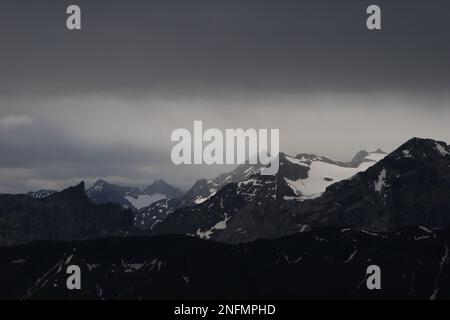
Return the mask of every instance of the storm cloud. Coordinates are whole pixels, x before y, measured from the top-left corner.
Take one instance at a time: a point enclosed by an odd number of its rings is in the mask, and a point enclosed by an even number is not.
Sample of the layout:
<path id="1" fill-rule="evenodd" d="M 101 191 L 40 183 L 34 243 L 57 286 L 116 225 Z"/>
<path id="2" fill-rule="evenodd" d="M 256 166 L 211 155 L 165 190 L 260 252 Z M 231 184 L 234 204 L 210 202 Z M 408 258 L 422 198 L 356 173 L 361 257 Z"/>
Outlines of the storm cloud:
<path id="1" fill-rule="evenodd" d="M 170 132 L 179 127 L 191 129 L 194 120 L 203 120 L 206 127 L 221 128 L 280 128 L 281 150 L 293 154 L 309 151 L 339 160 L 348 160 L 360 149 L 382 148 L 389 152 L 413 135 L 450 141 L 447 121 L 450 117 L 450 44 L 449 40 L 450 3 L 446 1 L 375 1 L 382 9 L 382 31 L 370 31 L 365 27 L 366 9 L 373 2 L 361 0 L 338 1 L 222 0 L 108 1 L 4 0 L 0 4 L 0 192 L 22 192 L 43 188 L 59 189 L 83 179 L 89 182 L 101 177 L 119 183 L 142 186 L 157 178 L 163 178 L 180 187 L 187 188 L 198 178 L 211 177 L 229 168 L 221 166 L 207 167 L 175 167 L 170 160 Z M 82 9 L 82 30 L 71 32 L 65 28 L 66 6 L 77 3 Z"/>

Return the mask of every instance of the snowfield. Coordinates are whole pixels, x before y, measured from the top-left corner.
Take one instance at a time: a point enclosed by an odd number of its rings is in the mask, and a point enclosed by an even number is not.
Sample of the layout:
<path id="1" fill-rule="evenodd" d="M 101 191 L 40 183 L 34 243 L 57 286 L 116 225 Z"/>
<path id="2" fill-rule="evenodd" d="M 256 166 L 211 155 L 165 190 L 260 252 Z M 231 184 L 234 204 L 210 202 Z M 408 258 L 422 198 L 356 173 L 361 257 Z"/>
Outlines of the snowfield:
<path id="1" fill-rule="evenodd" d="M 125 199 L 129 201 L 132 205 L 134 207 L 139 210 L 150 205 L 151 204 L 162 199 L 166 199 L 166 195 L 156 193 L 151 195 L 143 194 L 140 195 L 136 198 L 135 198 L 131 196 L 126 196 Z"/>
<path id="2" fill-rule="evenodd" d="M 358 167 L 349 167 L 341 166 L 337 164 L 324 161 L 320 156 L 310 162 L 308 176 L 306 179 L 291 180 L 285 177 L 285 181 L 298 197 L 298 200 L 314 199 L 322 195 L 328 186 L 337 182 L 348 179 L 358 173 L 366 170 L 387 155 L 385 153 L 371 152 Z M 304 160 L 290 157 L 285 157 L 291 162 L 303 166 L 308 166 Z"/>

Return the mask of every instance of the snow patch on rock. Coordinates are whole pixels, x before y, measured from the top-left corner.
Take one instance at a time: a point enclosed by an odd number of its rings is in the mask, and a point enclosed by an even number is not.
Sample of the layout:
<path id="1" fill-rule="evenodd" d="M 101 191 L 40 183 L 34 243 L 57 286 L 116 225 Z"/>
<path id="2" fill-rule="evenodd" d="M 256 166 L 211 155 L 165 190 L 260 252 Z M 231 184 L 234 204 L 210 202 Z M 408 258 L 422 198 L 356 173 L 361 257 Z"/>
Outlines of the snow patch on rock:
<path id="1" fill-rule="evenodd" d="M 132 205 L 134 207 L 139 210 L 150 205 L 151 204 L 157 201 L 164 199 L 166 199 L 166 195 L 155 193 L 157 194 L 152 194 L 150 195 L 146 194 L 142 194 L 137 197 L 137 198 L 130 196 L 126 196 L 125 199 L 129 201 Z"/>
<path id="2" fill-rule="evenodd" d="M 410 153 L 410 151 L 405 149 L 405 150 L 402 151 L 404 157 L 406 158 L 410 158 L 412 157 Z"/>
<path id="3" fill-rule="evenodd" d="M 206 240 L 210 239 L 212 234 L 217 230 L 222 230 L 227 228 L 227 223 L 231 218 L 231 216 L 228 216 L 225 212 L 224 217 L 225 215 L 224 220 L 221 221 L 217 223 L 210 229 L 206 231 L 201 231 L 200 227 L 195 234 L 202 239 L 206 239 Z"/>
<path id="4" fill-rule="evenodd" d="M 436 148 L 443 156 L 446 156 L 450 154 L 450 153 L 444 146 L 437 142 L 435 142 Z"/>
<path id="5" fill-rule="evenodd" d="M 382 169 L 382 170 L 379 175 L 378 180 L 374 182 L 374 188 L 376 192 L 380 193 L 385 186 L 386 186 L 386 169 Z"/>

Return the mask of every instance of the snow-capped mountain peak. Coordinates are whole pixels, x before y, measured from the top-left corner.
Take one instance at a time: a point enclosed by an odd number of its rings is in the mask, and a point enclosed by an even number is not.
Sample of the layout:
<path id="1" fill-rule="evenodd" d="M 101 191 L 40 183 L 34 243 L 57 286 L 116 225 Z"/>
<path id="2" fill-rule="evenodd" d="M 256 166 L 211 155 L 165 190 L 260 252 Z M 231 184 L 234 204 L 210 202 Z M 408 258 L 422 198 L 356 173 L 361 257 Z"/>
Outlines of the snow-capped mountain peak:
<path id="1" fill-rule="evenodd" d="M 379 149 L 373 152 L 361 151 L 349 162 L 344 162 L 334 161 L 326 157 L 312 154 L 299 154 L 293 157 L 280 152 L 280 168 L 277 174 L 278 178 L 283 178 L 285 182 L 293 192 L 293 195 L 285 194 L 285 199 L 295 199 L 299 200 L 312 199 L 320 196 L 326 189 L 331 184 L 350 178 L 359 172 L 364 171 L 385 157 L 386 153 Z M 245 180 L 241 185 L 247 184 Z M 258 185 L 254 181 L 253 185 Z"/>

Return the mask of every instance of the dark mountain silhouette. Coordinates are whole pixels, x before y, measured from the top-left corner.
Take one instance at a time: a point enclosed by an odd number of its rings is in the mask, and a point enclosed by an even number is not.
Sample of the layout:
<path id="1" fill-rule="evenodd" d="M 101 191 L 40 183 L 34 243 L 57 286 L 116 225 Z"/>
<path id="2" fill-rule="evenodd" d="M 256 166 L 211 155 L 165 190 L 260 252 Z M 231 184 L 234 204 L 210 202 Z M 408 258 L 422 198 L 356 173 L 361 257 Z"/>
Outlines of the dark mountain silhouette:
<path id="1" fill-rule="evenodd" d="M 85 187 L 83 182 L 78 185 L 41 199 L 37 199 L 27 195 L 0 195 L 0 245 L 10 245 L 34 241 L 51 240 L 78 240 L 112 236 L 126 236 L 140 233 L 134 226 L 134 216 L 132 210 L 124 210 L 117 204 L 94 205 L 85 194 Z"/>
<path id="2" fill-rule="evenodd" d="M 0 299 L 266 299 L 437 299 L 450 299 L 450 278 L 449 259 L 450 233 L 449 229 L 434 232 L 420 227 L 411 227 L 388 234 L 377 234 L 333 227 L 320 229 L 274 240 L 262 240 L 240 245 L 230 245 L 183 236 L 173 236 L 103 239 L 79 242 L 43 242 L 14 247 L 0 248 Z M 66 270 L 69 265 L 77 265 L 81 268 L 82 290 L 68 290 L 66 286 L 67 275 Z M 381 290 L 367 290 L 367 267 L 371 265 L 378 265 L 381 271 Z"/>

